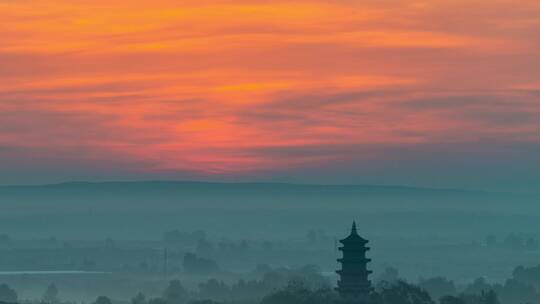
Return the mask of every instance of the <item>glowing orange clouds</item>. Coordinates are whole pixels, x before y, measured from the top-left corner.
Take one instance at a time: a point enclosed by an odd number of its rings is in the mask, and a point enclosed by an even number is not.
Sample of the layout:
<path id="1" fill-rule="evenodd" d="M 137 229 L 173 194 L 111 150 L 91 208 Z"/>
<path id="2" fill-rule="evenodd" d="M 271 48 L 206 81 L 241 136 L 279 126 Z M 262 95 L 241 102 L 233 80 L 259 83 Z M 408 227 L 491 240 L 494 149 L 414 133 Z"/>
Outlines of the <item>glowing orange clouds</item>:
<path id="1" fill-rule="evenodd" d="M 148 171 L 189 171 L 227 174 L 301 167 L 344 159 L 341 151 L 364 145 L 402 145 L 475 142 L 503 136 L 534 143 L 540 128 L 539 94 L 536 85 L 540 79 L 538 55 L 540 43 L 538 38 L 540 7 L 536 1 L 526 1 L 517 7 L 509 1 L 345 1 L 195 1 L 66 1 L 0 1 L 0 146 L 21 148 L 46 158 L 55 158 L 82 149 L 86 152 L 70 157 L 113 161 L 128 160 Z M 285 152 L 307 150 L 311 147 L 336 147 L 316 153 Z"/>

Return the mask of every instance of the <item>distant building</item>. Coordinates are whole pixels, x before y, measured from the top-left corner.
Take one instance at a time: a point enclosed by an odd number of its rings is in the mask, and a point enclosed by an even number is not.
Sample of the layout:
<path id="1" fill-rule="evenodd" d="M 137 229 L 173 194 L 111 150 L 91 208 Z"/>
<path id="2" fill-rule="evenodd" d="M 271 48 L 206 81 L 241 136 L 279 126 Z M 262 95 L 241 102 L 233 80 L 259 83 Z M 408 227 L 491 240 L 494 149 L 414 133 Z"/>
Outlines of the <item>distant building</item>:
<path id="1" fill-rule="evenodd" d="M 338 285 L 336 289 L 344 301 L 348 303 L 359 303 L 366 302 L 369 295 L 372 289 L 368 276 L 373 272 L 367 269 L 367 264 L 372 260 L 366 257 L 366 253 L 370 248 L 366 246 L 369 241 L 359 236 L 357 230 L 355 221 L 353 223 L 350 235 L 344 239 L 339 241 L 343 246 L 339 247 L 339 250 L 342 251 L 343 257 L 337 260 L 341 265 L 341 270 L 336 271 L 339 276 Z"/>

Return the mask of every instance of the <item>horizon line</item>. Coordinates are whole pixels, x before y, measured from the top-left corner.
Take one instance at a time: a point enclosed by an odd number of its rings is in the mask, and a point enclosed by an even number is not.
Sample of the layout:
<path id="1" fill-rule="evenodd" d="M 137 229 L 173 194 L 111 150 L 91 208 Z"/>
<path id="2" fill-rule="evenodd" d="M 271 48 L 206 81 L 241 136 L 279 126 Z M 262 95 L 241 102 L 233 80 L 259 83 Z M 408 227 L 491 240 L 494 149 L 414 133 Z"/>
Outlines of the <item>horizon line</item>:
<path id="1" fill-rule="evenodd" d="M 139 183 L 157 183 L 212 184 L 239 185 L 274 185 L 324 187 L 365 187 L 388 188 L 415 189 L 421 190 L 442 191 L 464 192 L 473 193 L 495 194 L 506 195 L 540 195 L 534 192 L 526 193 L 503 191 L 494 191 L 482 189 L 474 189 L 447 187 L 416 186 L 410 185 L 384 184 L 373 184 L 367 183 L 363 184 L 341 183 L 320 183 L 298 182 L 257 181 L 215 181 L 193 180 L 147 179 L 142 180 L 116 180 L 94 181 L 75 180 L 71 181 L 64 181 L 49 183 L 21 184 L 0 184 L 0 188 L 15 187 L 49 187 L 74 184 L 116 184 Z"/>

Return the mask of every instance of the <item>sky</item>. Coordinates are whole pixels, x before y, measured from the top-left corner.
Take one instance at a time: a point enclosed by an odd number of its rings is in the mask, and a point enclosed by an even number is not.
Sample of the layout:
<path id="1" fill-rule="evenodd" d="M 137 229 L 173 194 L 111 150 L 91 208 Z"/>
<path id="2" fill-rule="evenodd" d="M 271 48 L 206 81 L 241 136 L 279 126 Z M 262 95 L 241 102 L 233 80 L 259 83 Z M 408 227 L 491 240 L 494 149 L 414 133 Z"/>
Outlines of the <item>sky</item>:
<path id="1" fill-rule="evenodd" d="M 539 192 L 540 184 L 540 1 L 531 0 L 457 0 L 301 0 L 295 1 L 231 0 L 217 1 L 119 0 L 0 0 L 0 184 L 50 183 L 77 180 L 101 181 L 115 180 L 177 179 L 402 185 Z"/>

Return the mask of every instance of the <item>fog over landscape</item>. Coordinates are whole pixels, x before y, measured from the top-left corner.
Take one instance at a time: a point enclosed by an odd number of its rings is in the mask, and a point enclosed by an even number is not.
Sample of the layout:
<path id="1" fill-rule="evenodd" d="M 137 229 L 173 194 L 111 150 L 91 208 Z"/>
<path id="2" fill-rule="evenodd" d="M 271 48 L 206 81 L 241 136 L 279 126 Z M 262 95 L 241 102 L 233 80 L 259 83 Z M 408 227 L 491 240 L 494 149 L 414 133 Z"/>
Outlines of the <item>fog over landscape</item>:
<path id="1" fill-rule="evenodd" d="M 443 275 L 462 288 L 480 277 L 495 283 L 504 283 L 518 265 L 535 266 L 540 256 L 540 236 L 537 232 L 538 195 L 459 190 L 363 185 L 324 185 L 261 183 L 154 182 L 115 182 L 93 183 L 79 182 L 39 186 L 0 186 L 1 211 L 0 230 L 4 233 L 0 238 L 0 278 L 26 298 L 39 298 L 48 284 L 56 283 L 66 300 L 85 299 L 89 301 L 101 294 L 119 298 L 130 298 L 135 290 L 151 295 L 159 295 L 170 279 L 179 278 L 187 289 L 197 290 L 200 284 L 212 278 L 231 285 L 240 280 L 264 278 L 265 273 L 278 273 L 281 279 L 262 289 L 270 291 L 296 276 L 335 285 L 338 253 L 335 242 L 347 235 L 351 221 L 356 219 L 361 235 L 371 240 L 373 279 L 383 278 L 391 268 L 398 270 L 399 277 L 413 282 Z M 241 298 L 257 298 L 257 292 L 251 295 L 236 295 Z M 235 297 L 222 294 L 218 298 Z M 189 253 L 196 259 L 190 262 Z"/>

